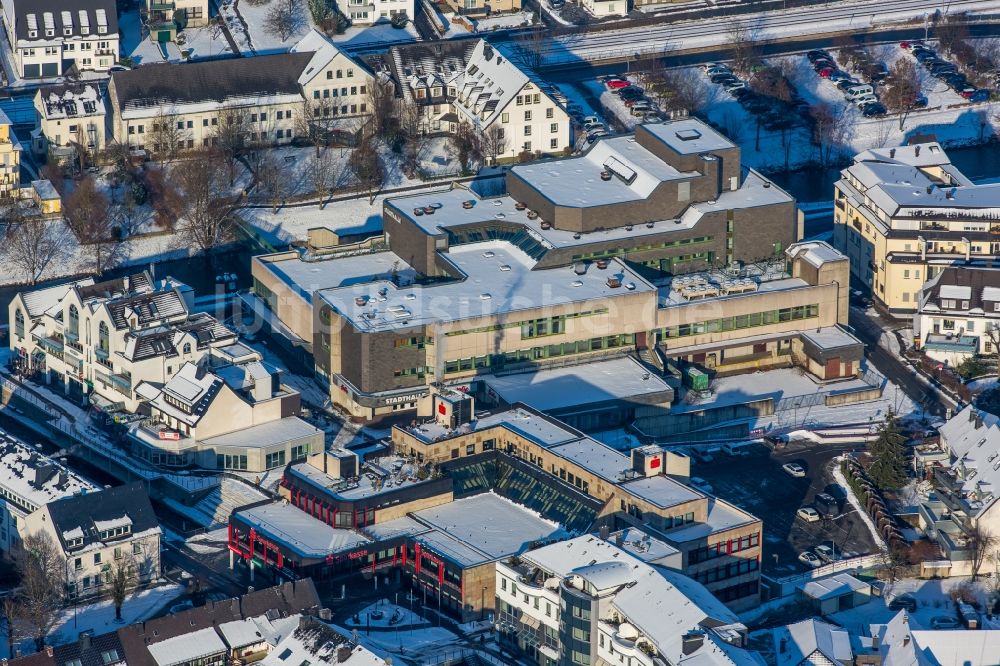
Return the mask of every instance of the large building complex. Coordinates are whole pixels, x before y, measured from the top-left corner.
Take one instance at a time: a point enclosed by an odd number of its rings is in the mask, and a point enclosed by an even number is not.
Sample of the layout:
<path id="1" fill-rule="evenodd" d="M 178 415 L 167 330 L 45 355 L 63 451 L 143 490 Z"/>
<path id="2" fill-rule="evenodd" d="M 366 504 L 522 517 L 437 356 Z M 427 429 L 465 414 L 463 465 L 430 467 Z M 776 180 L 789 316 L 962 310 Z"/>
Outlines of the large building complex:
<path id="1" fill-rule="evenodd" d="M 847 322 L 847 259 L 825 243 L 792 244 L 796 235 L 793 199 L 756 173 L 741 170 L 738 148 L 697 120 L 640 126 L 635 135 L 599 141 L 582 157 L 513 167 L 507 175 L 507 195 L 482 198 L 463 188 L 386 200 L 382 219 L 388 250 L 342 257 L 302 256 L 296 252 L 257 257 L 253 266 L 255 290 L 288 331 L 313 355 L 316 375 L 330 385 L 331 398 L 359 419 L 369 419 L 415 407 L 433 382 L 468 383 L 483 375 L 537 370 L 552 364 L 587 362 L 647 349 L 722 372 L 800 363 L 824 379 L 855 375 L 861 356 L 861 344 L 837 327 Z M 844 333 L 823 336 L 816 330 Z"/>
<path id="2" fill-rule="evenodd" d="M 236 334 L 207 313 L 192 312 L 193 292 L 188 286 L 171 279 L 156 281 L 147 273 L 140 273 L 96 283 L 92 278 L 16 294 L 8 309 L 13 326 L 10 344 L 18 372 L 39 379 L 74 399 L 96 405 L 105 411 L 139 415 L 140 421 L 130 417 L 132 454 L 157 465 L 260 472 L 303 458 L 322 444 L 322 432 L 299 418 L 300 395 L 281 381 L 281 370 L 263 361 L 261 353 L 239 343 Z"/>
<path id="3" fill-rule="evenodd" d="M 472 399 L 458 391 L 435 395 L 437 419 L 392 431 L 392 450 L 335 450 L 288 468 L 282 478 L 281 493 L 289 503 L 264 503 L 235 511 L 230 524 L 230 550 L 243 559 L 294 576 L 328 577 L 342 571 L 400 569 L 417 589 L 425 590 L 444 607 L 469 619 L 481 614 L 493 588 L 494 563 L 522 553 L 529 545 L 564 539 L 569 534 L 604 528 L 645 533 L 664 542 L 663 561 L 707 587 L 725 603 L 739 609 L 757 602 L 759 584 L 761 521 L 737 507 L 688 487 L 689 460 L 652 445 L 625 455 L 541 413 L 522 406 L 478 418 L 472 415 Z M 492 536 L 481 528 L 484 515 L 506 527 Z"/>
<path id="4" fill-rule="evenodd" d="M 13 56 L 12 65 L 16 76 L 26 78 L 51 78 L 64 76 L 71 71 L 107 71 L 119 61 L 119 29 L 117 8 L 114 0 L 7 0 L 3 7 L 4 28 Z"/>
<path id="5" fill-rule="evenodd" d="M 875 302 L 895 316 L 912 317 L 918 309 L 922 285 L 949 266 L 991 266 L 1000 252 L 1000 241 L 996 235 L 1000 213 L 1000 184 L 975 185 L 952 164 L 942 147 L 935 142 L 900 147 L 868 150 L 858 155 L 835 185 L 835 218 L 834 245 L 850 258 L 852 276 L 870 289 Z"/>

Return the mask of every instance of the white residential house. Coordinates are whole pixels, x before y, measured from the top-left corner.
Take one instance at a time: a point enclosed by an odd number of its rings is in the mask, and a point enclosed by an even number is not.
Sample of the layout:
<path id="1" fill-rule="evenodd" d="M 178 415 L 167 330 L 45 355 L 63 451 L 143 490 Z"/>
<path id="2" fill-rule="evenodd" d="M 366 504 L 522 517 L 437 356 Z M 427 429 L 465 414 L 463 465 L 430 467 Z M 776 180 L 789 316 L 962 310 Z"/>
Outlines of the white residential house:
<path id="1" fill-rule="evenodd" d="M 541 666 L 567 663 L 580 664 L 628 663 L 637 666 L 686 663 L 713 664 L 753 663 L 751 654 L 743 648 L 747 631 L 735 614 L 702 585 L 673 569 L 669 551 L 678 551 L 648 535 L 629 537 L 587 535 L 528 551 L 515 560 L 496 563 L 497 622 L 502 641 Z"/>
<path id="2" fill-rule="evenodd" d="M 6 0 L 3 4 L 3 16 L 7 37 L 11 44 L 14 68 L 17 76 L 24 78 L 51 78 L 64 76 L 72 66 L 79 71 L 106 71 L 119 60 L 119 27 L 115 0 Z"/>
<path id="3" fill-rule="evenodd" d="M 346 3 L 338 3 L 346 16 L 356 25 L 370 25 L 391 20 L 396 14 L 403 14 L 411 20 L 415 18 L 415 0 L 346 0 Z"/>
<path id="4" fill-rule="evenodd" d="M 972 571 L 973 557 L 969 536 L 976 529 L 992 535 L 1000 535 L 1000 417 L 970 405 L 939 428 L 940 444 L 948 458 L 931 466 L 934 489 L 928 500 L 918 505 L 920 526 L 941 548 L 948 566 L 934 570 L 934 576 L 970 575 Z M 1000 548 L 994 545 L 983 559 L 979 573 L 996 575 L 1000 570 Z"/>
<path id="5" fill-rule="evenodd" d="M 78 148 L 90 152 L 103 150 L 106 144 L 105 132 L 106 114 L 103 96 L 97 83 L 76 83 L 40 87 L 33 100 L 36 113 L 36 124 L 32 134 L 32 150 L 37 155 L 51 154 L 55 158 L 71 158 Z"/>
<path id="6" fill-rule="evenodd" d="M 146 20 L 149 31 L 149 39 L 154 42 L 162 43 L 176 40 L 177 32 L 189 27 L 202 27 L 208 25 L 209 19 L 209 0 L 146 0 Z"/>
<path id="7" fill-rule="evenodd" d="M 922 287 L 918 310 L 913 320 L 914 344 L 930 357 L 955 367 L 975 355 L 996 355 L 1000 341 L 1000 269 L 962 266 L 964 267 L 947 267 Z"/>
<path id="8" fill-rule="evenodd" d="M 173 280 L 154 281 L 147 272 L 97 283 L 90 279 L 18 293 L 8 308 L 13 328 L 9 343 L 21 371 L 33 375 L 73 397 L 81 399 L 86 395 L 90 402 L 134 413 L 145 399 L 136 389 L 141 382 L 165 383 L 187 362 L 201 362 L 211 348 L 232 345 L 238 340 L 236 334 L 206 313 L 191 313 L 194 292 L 187 285 Z"/>
<path id="9" fill-rule="evenodd" d="M 6 555 L 20 540 L 20 530 L 27 516 L 36 511 L 48 503 L 83 492 L 93 492 L 96 487 L 59 463 L 42 455 L 8 433 L 0 431 L 0 550 Z"/>
<path id="10" fill-rule="evenodd" d="M 457 74 L 453 83 L 457 93 L 452 105 L 460 122 L 470 123 L 478 133 L 487 133 L 493 125 L 501 129 L 504 145 L 496 159 L 512 159 L 526 153 L 534 156 L 559 154 L 572 147 L 572 131 L 569 116 L 565 109 L 550 96 L 551 89 L 519 68 L 502 53 L 482 39 L 474 49 L 463 71 Z"/>
<path id="11" fill-rule="evenodd" d="M 372 76 L 363 66 L 349 57 L 319 32 L 313 30 L 287 53 L 241 58 L 158 65 L 113 74 L 108 89 L 112 135 L 117 142 L 157 152 L 155 125 L 164 121 L 175 124 L 181 149 L 194 150 L 216 145 L 220 126 L 225 114 L 237 114 L 251 142 L 268 145 L 285 144 L 302 134 L 304 115 L 331 132 L 342 128 L 355 132 L 368 114 L 368 89 Z"/>
<path id="12" fill-rule="evenodd" d="M 135 482 L 130 484 L 88 493 L 81 493 L 46 504 L 28 516 L 21 525 L 20 536 L 44 534 L 53 542 L 65 563 L 66 585 L 71 598 L 77 599 L 99 595 L 106 591 L 117 566 L 125 567 L 129 573 L 131 586 L 143 586 L 158 579 L 161 571 L 160 556 L 161 530 L 143 483 Z"/>
<path id="13" fill-rule="evenodd" d="M 630 0 L 581 0 L 581 4 L 589 13 L 598 18 L 628 14 L 630 10 Z"/>

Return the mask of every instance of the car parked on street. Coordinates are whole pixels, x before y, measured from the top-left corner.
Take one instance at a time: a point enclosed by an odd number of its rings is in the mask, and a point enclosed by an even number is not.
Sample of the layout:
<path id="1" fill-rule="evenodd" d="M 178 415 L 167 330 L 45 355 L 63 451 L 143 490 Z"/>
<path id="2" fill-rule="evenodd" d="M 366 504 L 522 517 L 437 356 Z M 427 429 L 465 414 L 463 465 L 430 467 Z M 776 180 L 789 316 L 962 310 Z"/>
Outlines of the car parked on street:
<path id="1" fill-rule="evenodd" d="M 610 89 L 621 89 L 629 87 L 631 84 L 629 81 L 615 78 L 616 79 L 609 79 L 605 81 L 605 86 Z"/>
<path id="2" fill-rule="evenodd" d="M 824 563 L 813 553 L 808 551 L 804 551 L 798 557 L 799 561 L 813 568 L 818 568 Z"/>
<path id="3" fill-rule="evenodd" d="M 917 603 L 916 598 L 909 594 L 905 593 L 897 596 L 890 601 L 887 605 L 889 609 L 894 611 L 905 610 L 912 612 L 916 611 L 917 607 Z"/>
<path id="4" fill-rule="evenodd" d="M 879 117 L 887 115 L 887 109 L 883 104 L 875 102 L 866 106 L 861 110 L 863 117 L 870 118 L 875 117 Z"/>
<path id="5" fill-rule="evenodd" d="M 799 478 L 804 478 L 806 475 L 806 470 L 801 464 L 793 462 L 783 464 L 782 468 L 785 472 L 794 477 Z"/>
<path id="6" fill-rule="evenodd" d="M 808 523 L 820 521 L 820 514 L 815 508 L 808 506 L 799 508 L 796 513 L 796 517 Z"/>

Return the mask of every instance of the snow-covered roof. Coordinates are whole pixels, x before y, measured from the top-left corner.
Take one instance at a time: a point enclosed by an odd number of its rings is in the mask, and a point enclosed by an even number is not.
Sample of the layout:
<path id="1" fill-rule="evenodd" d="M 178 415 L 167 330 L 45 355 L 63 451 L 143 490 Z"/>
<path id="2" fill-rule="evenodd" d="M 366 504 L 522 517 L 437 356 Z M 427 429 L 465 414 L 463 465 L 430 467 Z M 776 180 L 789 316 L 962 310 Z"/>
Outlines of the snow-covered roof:
<path id="1" fill-rule="evenodd" d="M 372 541 L 355 530 L 334 528 L 284 501 L 279 501 L 242 510 L 234 513 L 244 523 L 258 530 L 268 538 L 285 546 L 303 558 L 321 559 L 330 554 L 348 551 Z"/>
<path id="2" fill-rule="evenodd" d="M 939 428 L 941 442 L 949 451 L 954 461 L 950 466 L 956 482 L 960 484 L 969 512 L 974 515 L 994 504 L 1000 491 L 1000 418 L 989 412 L 978 410 L 970 404 Z"/>
<path id="3" fill-rule="evenodd" d="M 95 490 L 95 486 L 64 466 L 32 449 L 12 435 L 0 430 L 0 487 L 7 497 L 8 502 L 25 513 L 29 513 L 51 502 L 83 492 Z"/>
<path id="4" fill-rule="evenodd" d="M 34 319 L 40 316 L 54 306 L 58 305 L 73 286 L 85 287 L 95 285 L 94 278 L 86 278 L 82 280 L 26 291 L 19 292 L 25 306 L 29 318 Z"/>
<path id="5" fill-rule="evenodd" d="M 817 600 L 826 600 L 839 597 L 846 594 L 870 590 L 870 584 L 864 582 L 847 573 L 839 573 L 825 578 L 810 580 L 801 586 L 803 593 L 810 598 Z"/>
<path id="6" fill-rule="evenodd" d="M 696 522 L 681 528 L 676 528 L 670 531 L 669 536 L 672 542 L 681 543 L 706 538 L 714 533 L 728 530 L 736 526 L 749 524 L 758 520 L 756 517 L 718 498 L 708 498 L 708 513 L 705 522 Z"/>
<path id="7" fill-rule="evenodd" d="M 568 535 L 558 524 L 544 519 L 532 511 L 492 493 L 484 493 L 413 513 L 411 517 L 433 529 L 414 538 L 425 546 L 464 566 L 471 566 L 523 553 L 532 543 L 564 538 Z"/>
<path id="8" fill-rule="evenodd" d="M 206 448 L 223 449 L 230 447 L 257 448 L 263 449 L 316 436 L 322 433 L 319 429 L 298 417 L 290 416 L 240 429 L 221 435 L 201 440 L 201 445 Z M 233 423 L 232 426 L 237 427 L 242 424 Z"/>
<path id="9" fill-rule="evenodd" d="M 1000 663 L 1000 630 L 953 630 L 935 631 L 919 630 L 911 632 L 914 649 L 921 660 L 921 664 L 991 664 Z"/>
<path id="10" fill-rule="evenodd" d="M 701 493 L 665 475 L 657 475 L 641 478 L 626 482 L 620 487 L 626 492 L 645 500 L 658 507 L 666 509 L 683 503 L 696 501 L 705 497 Z"/>
<path id="11" fill-rule="evenodd" d="M 860 340 L 845 329 L 838 326 L 831 326 L 805 330 L 800 334 L 803 338 L 808 340 L 821 349 L 830 350 L 842 347 L 863 344 Z"/>
<path id="12" fill-rule="evenodd" d="M 339 49 L 323 34 L 313 27 L 301 40 L 288 50 L 292 53 L 311 53 L 312 57 L 299 74 L 298 81 L 299 85 L 306 85 L 313 79 L 339 55 L 343 55 L 348 61 L 361 69 L 360 65 L 351 59 Z"/>
<path id="13" fill-rule="evenodd" d="M 510 61 L 508 57 L 484 40 L 480 40 L 469 58 L 464 70 L 454 78 L 454 84 L 457 89 L 457 96 L 452 106 L 476 126 L 488 127 L 514 99 L 530 81 L 529 77 Z"/>
<path id="14" fill-rule="evenodd" d="M 910 145 L 882 148 L 874 148 L 859 153 L 855 158 L 855 162 L 880 162 L 920 167 L 938 166 L 950 163 L 950 159 L 939 143 L 935 142 L 929 142 Z"/>
<path id="15" fill-rule="evenodd" d="M 290 616 L 271 619 L 266 615 L 259 616 L 223 623 L 218 626 L 219 632 L 228 646 L 233 650 L 263 642 L 274 645 L 292 633 L 299 625 L 300 615 L 296 614 Z"/>
<path id="16" fill-rule="evenodd" d="M 41 87 L 38 92 L 42 115 L 48 120 L 69 119 L 85 117 L 105 116 L 105 108 L 103 97 L 97 84 L 90 82 Z"/>
<path id="17" fill-rule="evenodd" d="M 634 398 L 642 399 L 670 393 L 671 389 L 661 377 L 651 373 L 634 359 L 625 356 L 611 360 L 553 368 L 536 369 L 529 372 L 499 376 L 488 376 L 483 379 L 493 391 L 509 404 L 524 403 L 542 411 L 548 411 L 607 401 Z"/>
<path id="18" fill-rule="evenodd" d="M 100 532 L 121 528 L 131 528 L 133 524 L 132 519 L 127 515 L 122 515 L 122 516 L 105 520 L 95 520 L 94 523 L 95 528 Z"/>
<path id="19" fill-rule="evenodd" d="M 401 285 L 385 280 L 323 290 L 318 295 L 359 331 L 372 332 L 497 316 L 512 312 L 602 300 L 624 294 L 650 292 L 656 289 L 618 259 L 613 259 L 606 270 L 589 270 L 580 275 L 570 266 L 533 271 L 537 262 L 516 246 L 506 241 L 492 240 L 451 247 L 448 252 L 438 255 L 453 265 L 463 279 L 424 285 Z M 617 283 L 609 283 L 612 277 L 618 278 Z"/>
<path id="20" fill-rule="evenodd" d="M 852 663 L 853 657 L 850 634 L 843 628 L 812 618 L 777 629 L 773 634 L 775 645 L 774 653 L 777 666 L 797 666 L 803 663 L 815 663 L 816 654 L 834 663 Z"/>
<path id="21" fill-rule="evenodd" d="M 262 666 L 299 666 L 311 664 L 336 664 L 350 666 L 387 666 L 387 661 L 376 655 L 363 646 L 352 642 L 346 637 L 335 631 L 329 626 L 319 622 L 315 622 L 298 628 L 285 637 L 258 663 Z"/>
<path id="22" fill-rule="evenodd" d="M 792 258 L 802 258 L 811 265 L 817 268 L 821 268 L 825 263 L 839 261 L 846 261 L 847 257 L 841 253 L 829 244 L 823 241 L 804 241 L 790 245 L 786 251 L 786 255 Z"/>
<path id="23" fill-rule="evenodd" d="M 178 371 L 164 386 L 159 395 L 150 402 L 152 406 L 164 413 L 190 425 L 196 424 L 205 413 L 210 403 L 218 393 L 224 382 L 216 375 L 188 361 Z M 184 404 L 188 409 L 182 409 L 173 403 Z"/>
<path id="24" fill-rule="evenodd" d="M 146 646 L 158 666 L 175 666 L 225 652 L 226 646 L 214 628 L 206 628 Z"/>
<path id="25" fill-rule="evenodd" d="M 686 118 L 660 123 L 650 123 L 643 125 L 644 129 L 650 133 L 674 151 L 682 155 L 706 153 L 716 151 L 733 149 L 737 146 L 730 140 L 699 119 L 693 118 Z"/>

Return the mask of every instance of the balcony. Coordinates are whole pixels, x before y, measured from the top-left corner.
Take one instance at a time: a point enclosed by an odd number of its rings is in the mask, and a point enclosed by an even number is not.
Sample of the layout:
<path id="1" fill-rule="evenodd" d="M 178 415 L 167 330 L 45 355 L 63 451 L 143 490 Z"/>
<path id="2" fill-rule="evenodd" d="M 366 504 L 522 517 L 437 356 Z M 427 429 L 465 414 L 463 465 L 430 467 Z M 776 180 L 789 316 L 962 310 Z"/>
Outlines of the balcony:
<path id="1" fill-rule="evenodd" d="M 173 11 L 175 8 L 175 3 L 171 1 L 167 1 L 167 2 L 155 0 L 149 4 L 149 9 L 151 12 L 162 11 Z"/>
<path id="2" fill-rule="evenodd" d="M 132 387 L 131 378 L 127 376 L 118 374 L 110 374 L 98 371 L 95 371 L 95 379 L 105 385 L 113 388 L 120 393 L 131 399 L 132 393 Z"/>
<path id="3" fill-rule="evenodd" d="M 64 345 L 61 339 L 60 339 L 41 336 L 37 338 L 38 343 L 47 353 L 52 355 L 61 360 L 63 359 Z"/>

